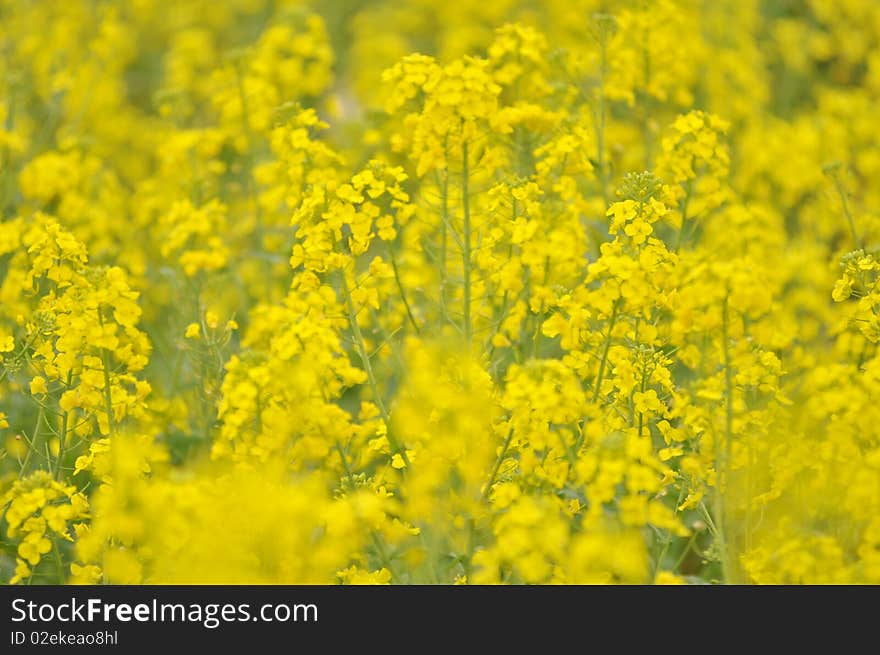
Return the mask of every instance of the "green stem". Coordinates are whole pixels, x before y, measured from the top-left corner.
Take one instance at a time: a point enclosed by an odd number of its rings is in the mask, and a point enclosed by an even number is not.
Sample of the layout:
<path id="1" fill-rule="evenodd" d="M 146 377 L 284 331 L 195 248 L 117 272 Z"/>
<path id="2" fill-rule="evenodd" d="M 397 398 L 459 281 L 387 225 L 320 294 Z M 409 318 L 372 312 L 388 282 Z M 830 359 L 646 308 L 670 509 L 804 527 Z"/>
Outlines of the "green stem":
<path id="1" fill-rule="evenodd" d="M 447 273 L 446 269 L 447 261 L 449 210 L 449 180 L 448 157 L 448 136 L 444 143 L 444 159 L 447 163 L 447 167 L 442 171 L 441 198 L 441 246 L 439 262 L 440 298 L 440 302 L 441 308 L 445 308 L 445 297 L 447 281 Z"/>
<path id="2" fill-rule="evenodd" d="M 472 334 L 471 315 L 471 224 L 469 194 L 469 174 L 468 145 L 466 141 L 462 144 L 462 194 L 463 216 L 463 260 L 464 278 L 463 282 L 464 302 L 464 332 L 466 340 L 470 343 Z"/>
<path id="3" fill-rule="evenodd" d="M 660 553 L 655 563 L 654 575 L 656 575 L 660 570 L 663 560 L 665 557 L 671 544 L 672 538 L 672 532 L 667 529 L 663 545 Z M 685 486 L 682 484 L 673 512 L 674 516 L 678 514 L 678 508 L 681 504 L 685 495 Z"/>
<path id="4" fill-rule="evenodd" d="M 61 430 L 59 440 L 59 447 L 57 457 L 55 463 L 53 477 L 58 481 L 60 473 L 62 462 L 65 453 L 66 439 L 68 430 L 69 412 L 65 412 L 63 413 Z"/>
<path id="5" fill-rule="evenodd" d="M 565 455 L 569 464 L 569 472 L 566 476 L 566 481 L 567 483 L 571 471 L 573 471 L 576 465 L 577 458 L 575 452 L 569 444 L 565 440 L 563 432 L 558 432 L 559 438 Z"/>
<path id="6" fill-rule="evenodd" d="M 45 410 L 41 403 L 32 435 L 30 440 L 27 440 L 28 446 L 28 450 L 19 472 L 19 478 L 24 477 L 31 460 L 32 454 L 37 450 L 37 440 L 40 433 L 40 427 L 45 415 Z"/>
<path id="7" fill-rule="evenodd" d="M 54 555 L 56 562 L 58 574 L 58 584 L 63 584 L 65 576 L 64 575 L 64 566 L 60 551 L 57 544 L 57 538 L 53 537 L 52 540 L 52 547 Z"/>
<path id="8" fill-rule="evenodd" d="M 725 583 L 731 583 L 731 564 L 729 558 L 727 538 L 727 519 L 723 494 L 729 484 L 729 471 L 733 432 L 733 381 L 730 350 L 729 345 L 729 295 L 725 297 L 722 309 L 722 329 L 723 351 L 725 371 L 725 429 L 723 454 L 716 441 L 716 458 L 720 469 L 717 474 L 715 499 L 716 531 L 722 566 L 722 573 Z"/>
<path id="9" fill-rule="evenodd" d="M 111 384 L 109 370 L 109 362 L 106 349 L 102 349 L 102 362 L 104 371 L 105 393 L 104 392 L 106 410 L 108 417 L 108 427 L 109 435 L 112 436 L 116 434 L 116 426 L 112 400 Z"/>
<path id="10" fill-rule="evenodd" d="M 69 412 L 65 411 L 62 415 L 62 424 L 59 436 L 59 448 L 57 457 L 54 468 L 54 478 L 58 480 L 65 451 L 66 441 L 68 431 L 69 419 Z M 69 388 L 72 380 L 72 371 L 68 375 L 66 383 L 66 387 Z"/>
<path id="11" fill-rule="evenodd" d="M 393 567 L 391 563 L 391 560 L 380 536 L 374 531 L 370 535 L 377 552 L 379 554 L 380 560 L 384 567 L 387 568 L 393 580 L 396 578 Z"/>
<path id="12" fill-rule="evenodd" d="M 339 273 L 340 283 L 340 289 L 344 296 L 349 322 L 355 341 L 356 348 L 368 378 L 368 382 L 374 399 L 386 428 L 387 437 L 393 449 L 400 454 L 406 464 L 410 464 L 405 451 L 395 439 L 392 433 L 390 417 L 380 393 L 362 333 L 358 323 L 357 317 L 344 271 L 340 269 Z"/>
<path id="13" fill-rule="evenodd" d="M 351 478 L 352 474 L 352 471 L 349 465 L 345 456 L 344 451 L 339 441 L 336 439 L 335 444 L 338 453 L 340 457 L 344 473 L 347 477 Z"/>
<path id="14" fill-rule="evenodd" d="M 691 181 L 688 181 L 686 189 L 686 194 L 682 203 L 681 214 L 682 212 L 681 225 L 677 237 L 677 239 L 674 251 L 676 254 L 679 252 L 683 242 L 683 238 L 685 231 L 688 209 L 692 191 L 692 186 Z"/>
<path id="15" fill-rule="evenodd" d="M 468 579 L 472 576 L 472 562 L 476 545 L 476 524 L 475 519 L 472 517 L 468 519 L 467 549 L 466 556 L 461 563 L 464 571 L 465 578 Z"/>
<path id="16" fill-rule="evenodd" d="M 681 553 L 671 571 L 672 573 L 676 573 L 686 557 L 688 553 L 693 546 L 696 540 L 698 533 L 694 531 Z"/>
<path id="17" fill-rule="evenodd" d="M 495 463 L 488 481 L 482 494 L 481 501 L 485 501 L 488 497 L 489 493 L 502 464 L 512 440 L 513 430 L 514 429 L 510 428 L 504 443 Z"/>
<path id="18" fill-rule="evenodd" d="M 409 320 L 415 330 L 416 334 L 420 334 L 420 329 L 415 319 L 410 305 L 408 301 L 400 278 L 398 265 L 396 259 L 393 247 L 389 244 L 386 243 L 396 283 Z"/>
<path id="19" fill-rule="evenodd" d="M 838 175 L 835 173 L 831 176 L 833 181 L 841 202 L 842 208 L 846 218 L 854 241 L 857 249 L 863 249 L 863 244 L 857 232 L 854 219 L 849 206 L 848 198 Z"/>
<path id="20" fill-rule="evenodd" d="M 109 436 L 115 435 L 116 431 L 115 417 L 112 400 L 111 381 L 109 367 L 108 349 L 102 347 L 102 353 L 101 355 L 104 381 L 104 391 L 105 409 L 108 419 L 108 430 Z M 105 323 L 99 307 L 98 311 L 99 321 L 102 329 Z"/>
<path id="21" fill-rule="evenodd" d="M 617 319 L 619 308 L 620 298 L 614 303 L 611 315 L 598 371 L 594 387 L 593 397 L 592 401 L 594 404 L 598 401 L 602 379 L 603 379 L 612 338 L 612 333 Z"/>

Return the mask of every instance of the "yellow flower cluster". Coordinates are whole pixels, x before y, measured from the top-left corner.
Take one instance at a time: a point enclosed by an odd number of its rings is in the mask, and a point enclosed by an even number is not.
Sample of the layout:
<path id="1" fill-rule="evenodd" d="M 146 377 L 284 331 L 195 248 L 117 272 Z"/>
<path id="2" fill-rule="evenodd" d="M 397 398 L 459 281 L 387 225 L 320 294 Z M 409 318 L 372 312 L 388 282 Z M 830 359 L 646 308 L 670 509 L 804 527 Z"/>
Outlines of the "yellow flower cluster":
<path id="1" fill-rule="evenodd" d="M 0 405 L 0 581 L 14 583 L 478 583 L 880 583 L 880 203 L 877 104 L 880 100 L 880 8 L 875 1 L 689 0 L 487 0 L 330 3 L 307 0 L 75 0 L 40 3 L 0 0 Z"/>
<path id="2" fill-rule="evenodd" d="M 84 520 L 88 515 L 89 503 L 82 493 L 77 492 L 75 486 L 57 482 L 48 471 L 38 471 L 23 480 L 17 480 L 6 493 L 2 501 L 6 508 L 5 515 L 8 536 L 20 540 L 17 549 L 18 557 L 11 585 L 29 577 L 45 555 L 57 547 L 53 539 L 57 537 L 73 542 L 72 528 L 78 536 L 85 528 Z M 62 577 L 66 575 L 60 557 L 56 557 L 56 574 Z"/>

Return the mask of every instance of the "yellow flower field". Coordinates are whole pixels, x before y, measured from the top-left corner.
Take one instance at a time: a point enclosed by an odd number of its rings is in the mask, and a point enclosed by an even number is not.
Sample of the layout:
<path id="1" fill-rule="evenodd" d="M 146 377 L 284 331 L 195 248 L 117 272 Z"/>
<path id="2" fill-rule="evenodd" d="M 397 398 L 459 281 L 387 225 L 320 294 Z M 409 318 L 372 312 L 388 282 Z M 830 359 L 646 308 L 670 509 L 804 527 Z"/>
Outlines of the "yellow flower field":
<path id="1" fill-rule="evenodd" d="M 880 583 L 880 4 L 872 0 L 403 0 L 48 0 L 0 2 L 0 583 L 665 584 Z"/>

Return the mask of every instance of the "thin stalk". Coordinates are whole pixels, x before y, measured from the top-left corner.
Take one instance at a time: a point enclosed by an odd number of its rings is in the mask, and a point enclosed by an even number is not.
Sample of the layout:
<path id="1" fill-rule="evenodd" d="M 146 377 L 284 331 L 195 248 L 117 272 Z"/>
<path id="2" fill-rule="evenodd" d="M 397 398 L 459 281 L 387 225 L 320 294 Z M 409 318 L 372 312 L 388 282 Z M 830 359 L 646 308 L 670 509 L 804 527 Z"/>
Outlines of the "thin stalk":
<path id="1" fill-rule="evenodd" d="M 846 218 L 854 241 L 857 249 L 863 249 L 863 244 L 857 232 L 854 219 L 849 206 L 848 198 L 839 177 L 835 172 L 831 176 L 837 192 L 839 196 L 844 214 Z"/>
<path id="2" fill-rule="evenodd" d="M 510 428 L 504 443 L 493 467 L 492 471 L 482 494 L 481 501 L 485 501 L 488 497 L 488 495 L 502 464 L 512 440 L 513 433 L 513 429 Z"/>
<path id="3" fill-rule="evenodd" d="M 391 562 L 391 560 L 384 546 L 382 539 L 375 532 L 371 532 L 370 536 L 377 551 L 383 565 L 387 568 L 393 579 L 396 577 Z"/>
<path id="4" fill-rule="evenodd" d="M 464 277 L 463 281 L 464 303 L 464 333 L 466 340 L 470 344 L 472 334 L 471 315 L 471 224 L 469 194 L 469 174 L 468 145 L 466 141 L 462 144 L 462 195 L 463 217 L 463 269 Z"/>
<path id="5" fill-rule="evenodd" d="M 345 475 L 350 478 L 353 474 L 351 469 L 345 456 L 344 451 L 338 439 L 335 441 L 335 445 L 340 458 Z"/>
<path id="6" fill-rule="evenodd" d="M 734 412 L 733 401 L 733 380 L 730 349 L 729 344 L 729 298 L 725 298 L 723 314 L 723 326 L 725 373 L 726 399 L 725 432 L 726 431 L 724 464 L 726 468 L 730 466 L 731 461 L 733 430 L 733 416 Z"/>
<path id="7" fill-rule="evenodd" d="M 472 574 L 472 562 L 476 545 L 476 539 L 475 534 L 476 530 L 475 519 L 472 517 L 468 519 L 467 549 L 466 556 L 462 562 L 460 559 L 464 573 L 465 579 L 469 579 Z"/>
<path id="8" fill-rule="evenodd" d="M 449 180 L 448 157 L 448 137 L 444 142 L 444 159 L 447 163 L 447 167 L 442 172 L 441 195 L 441 245 L 439 263 L 440 299 L 441 308 L 445 308 L 445 296 L 447 281 L 447 261 L 449 210 Z"/>
<path id="9" fill-rule="evenodd" d="M 752 533 L 751 528 L 753 517 L 752 503 L 753 483 L 752 475 L 756 464 L 754 451 L 751 444 L 747 439 L 748 457 L 749 461 L 746 473 L 746 503 L 745 534 L 745 547 L 747 551 L 751 549 L 752 543 Z"/>
<path id="10" fill-rule="evenodd" d="M 58 456 L 55 462 L 55 470 L 53 473 L 53 477 L 57 480 L 59 475 L 61 474 L 61 462 L 64 458 L 64 449 L 67 444 L 67 427 L 70 417 L 70 412 L 65 412 L 61 416 L 61 434 L 58 435 Z M 73 373 L 67 373 L 67 386 L 69 387 Z"/>
<path id="11" fill-rule="evenodd" d="M 670 530 L 667 530 L 661 551 L 655 562 L 654 575 L 658 573 L 665 557 L 671 544 L 672 538 L 672 534 Z M 684 498 L 685 492 L 685 487 L 683 484 L 680 489 L 678 498 L 676 502 L 675 508 L 673 511 L 674 515 L 678 513 L 678 508 L 681 504 Z"/>
<path id="12" fill-rule="evenodd" d="M 106 349 L 102 349 L 102 361 L 104 372 L 104 380 L 105 384 L 104 395 L 106 410 L 108 417 L 108 430 L 110 436 L 114 435 L 116 431 L 115 417 L 113 408 L 112 397 L 112 393 L 110 385 L 109 362 Z"/>
<path id="13" fill-rule="evenodd" d="M 644 413 L 639 411 L 638 422 L 638 435 L 639 437 L 643 436 L 644 422 Z M 645 387 L 644 382 L 641 386 L 640 390 L 643 394 L 645 391 Z"/>
<path id="14" fill-rule="evenodd" d="M 52 537 L 52 548 L 53 552 L 56 562 L 58 578 L 58 583 L 63 585 L 64 577 L 64 567 L 63 562 L 60 551 L 57 544 L 57 538 Z"/>
<path id="15" fill-rule="evenodd" d="M 357 317 L 344 271 L 340 270 L 340 289 L 344 295 L 348 317 L 358 354 L 364 367 L 372 394 L 386 428 L 387 437 L 393 449 L 400 454 L 406 464 L 410 464 L 405 451 L 396 440 L 392 434 L 390 416 L 380 393 L 362 333 L 358 324 Z"/>
<path id="16" fill-rule="evenodd" d="M 593 397 L 592 402 L 595 404 L 598 400 L 602 379 L 603 379 L 612 338 L 612 334 L 618 315 L 620 301 L 618 300 L 614 303 L 611 315 L 601 358 L 599 368 L 594 386 Z"/>
<path id="17" fill-rule="evenodd" d="M 716 441 L 716 457 L 720 469 L 716 485 L 715 501 L 716 531 L 722 566 L 722 573 L 725 583 L 731 583 L 731 575 L 727 537 L 727 519 L 724 505 L 723 490 L 727 490 L 729 479 L 729 471 L 733 432 L 733 381 L 730 350 L 729 345 L 729 296 L 725 296 L 722 310 L 722 329 L 723 351 L 725 371 L 725 429 L 723 455 Z"/>
<path id="18" fill-rule="evenodd" d="M 682 202 L 682 206 L 681 211 L 682 215 L 681 224 L 677 237 L 677 239 L 674 251 L 676 254 L 680 251 L 683 241 L 687 219 L 687 214 L 692 192 L 692 184 L 689 180 L 686 187 L 686 194 Z"/>
<path id="19" fill-rule="evenodd" d="M 399 270 L 394 250 L 390 244 L 386 244 L 396 283 L 409 320 L 417 334 L 420 334 L 420 329 L 415 319 L 409 303 L 406 296 L 399 274 Z"/>
<path id="20" fill-rule="evenodd" d="M 577 458 L 573 449 L 566 441 L 562 432 L 558 432 L 560 442 L 569 464 L 569 473 L 575 469 Z M 568 473 L 566 476 L 566 483 L 568 480 Z"/>
<path id="21" fill-rule="evenodd" d="M 104 381 L 104 393 L 105 409 L 108 419 L 108 428 L 109 436 L 115 435 L 116 431 L 115 417 L 114 413 L 112 400 L 111 381 L 109 369 L 109 363 L 108 350 L 103 347 L 101 356 Z M 100 308 L 98 309 L 99 323 L 103 329 L 104 323 Z"/>
<path id="22" fill-rule="evenodd" d="M 62 462 L 65 453 L 66 441 L 68 430 L 69 416 L 69 412 L 65 411 L 62 416 L 62 422 L 59 440 L 59 448 L 54 468 L 53 477 L 58 481 L 60 473 Z"/>
<path id="23" fill-rule="evenodd" d="M 27 439 L 26 435 L 23 435 L 28 444 L 28 450 L 24 460 L 21 465 L 19 474 L 19 478 L 23 478 L 30 463 L 32 454 L 36 451 L 37 446 L 36 442 L 40 432 L 40 426 L 44 419 L 45 413 L 45 408 L 41 405 L 40 406 L 31 439 Z"/>
<path id="24" fill-rule="evenodd" d="M 630 425 L 635 425 L 635 409 L 634 396 L 636 392 L 635 386 L 629 393 L 628 402 L 628 420 Z M 636 319 L 634 328 L 633 343 L 638 345 L 639 339 L 639 334 L 642 317 L 639 315 Z M 640 391 L 644 391 L 643 379 L 640 387 Z M 640 205 L 639 214 L 641 214 L 641 209 L 642 205 Z M 643 369 L 642 368 L 644 374 L 644 367 Z"/>
<path id="25" fill-rule="evenodd" d="M 545 313 L 545 303 L 542 299 L 539 310 L 536 315 L 536 323 L 532 338 L 533 346 L 532 358 L 537 358 L 539 354 L 539 343 L 541 335 L 541 330 Z M 542 286 L 546 287 L 548 283 L 551 263 L 550 256 L 546 256 L 544 264 L 544 272 Z"/>
<path id="26" fill-rule="evenodd" d="M 688 553 L 694 544 L 696 540 L 698 532 L 694 531 L 689 540 L 685 546 L 676 562 L 672 569 L 672 573 L 676 573 L 686 557 Z"/>

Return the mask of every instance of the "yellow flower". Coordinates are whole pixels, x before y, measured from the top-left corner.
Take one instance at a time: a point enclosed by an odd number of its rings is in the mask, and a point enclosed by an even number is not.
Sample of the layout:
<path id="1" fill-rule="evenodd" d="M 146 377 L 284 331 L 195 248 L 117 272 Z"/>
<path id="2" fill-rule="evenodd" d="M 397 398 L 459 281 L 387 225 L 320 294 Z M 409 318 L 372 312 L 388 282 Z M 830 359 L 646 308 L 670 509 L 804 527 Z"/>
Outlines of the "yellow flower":
<path id="1" fill-rule="evenodd" d="M 30 391 L 32 395 L 43 394 L 49 393 L 48 392 L 45 378 L 41 376 L 35 376 L 30 383 Z"/>

